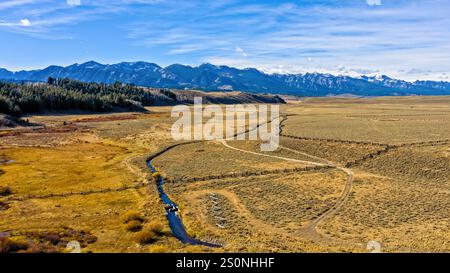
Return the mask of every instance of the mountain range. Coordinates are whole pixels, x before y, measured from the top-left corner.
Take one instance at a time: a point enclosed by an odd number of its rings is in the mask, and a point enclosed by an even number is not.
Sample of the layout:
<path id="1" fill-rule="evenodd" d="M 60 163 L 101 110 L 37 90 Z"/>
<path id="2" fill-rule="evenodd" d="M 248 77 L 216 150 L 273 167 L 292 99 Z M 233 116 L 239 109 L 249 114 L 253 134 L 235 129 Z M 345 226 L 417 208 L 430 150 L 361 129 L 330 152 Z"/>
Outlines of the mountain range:
<path id="1" fill-rule="evenodd" d="M 116 64 L 107 65 L 92 61 L 79 64 L 74 64 L 66 67 L 58 66 L 50 66 L 45 69 L 13 72 L 0 68 L 0 79 L 10 81 L 30 81 L 34 82 L 45 81 L 50 77 L 55 78 L 68 78 L 81 81 L 90 82 L 113 83 L 118 81 L 146 87 L 180 89 L 196 89 L 208 91 L 231 91 L 236 90 L 254 93 L 272 93 L 305 96 L 352 95 L 361 96 L 425 95 L 450 95 L 450 82 L 436 81 L 420 81 L 410 82 L 391 78 L 387 76 L 369 76 L 351 77 L 317 73 L 295 74 L 266 74 L 254 68 L 239 69 L 227 66 L 218 66 L 206 63 L 196 67 L 178 64 L 162 67 L 154 63 L 142 62 L 124 62 Z"/>

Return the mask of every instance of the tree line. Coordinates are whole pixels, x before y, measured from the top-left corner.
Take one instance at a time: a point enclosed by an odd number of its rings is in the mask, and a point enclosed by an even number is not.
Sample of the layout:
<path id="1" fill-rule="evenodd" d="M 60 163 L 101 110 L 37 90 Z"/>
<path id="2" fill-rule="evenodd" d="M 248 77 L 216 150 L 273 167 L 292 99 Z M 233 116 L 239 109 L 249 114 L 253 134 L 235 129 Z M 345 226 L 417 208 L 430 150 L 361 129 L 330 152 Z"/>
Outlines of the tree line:
<path id="1" fill-rule="evenodd" d="M 110 111 L 117 107 L 124 108 L 132 108 L 151 105 L 155 103 L 155 97 L 149 92 L 143 89 L 130 84 L 124 84 L 117 82 L 113 84 L 93 83 L 89 83 L 68 79 L 59 79 L 49 78 L 47 83 L 20 83 L 0 82 L 0 112 L 7 114 L 18 116 L 21 114 L 48 111 L 72 110 L 75 109 L 101 112 Z"/>

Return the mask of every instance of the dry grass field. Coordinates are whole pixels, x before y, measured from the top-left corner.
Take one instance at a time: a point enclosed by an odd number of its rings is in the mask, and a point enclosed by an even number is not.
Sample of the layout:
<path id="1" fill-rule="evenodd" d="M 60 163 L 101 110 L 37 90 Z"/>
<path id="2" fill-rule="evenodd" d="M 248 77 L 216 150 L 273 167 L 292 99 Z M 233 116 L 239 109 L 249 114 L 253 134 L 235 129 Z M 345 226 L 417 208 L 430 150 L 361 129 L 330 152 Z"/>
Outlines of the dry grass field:
<path id="1" fill-rule="evenodd" d="M 147 113 L 117 113 L 113 114 L 61 113 L 27 117 L 37 127 L 28 127 L 0 130 L 0 237 L 4 245 L 10 245 L 9 251 L 66 251 L 67 241 L 78 240 L 85 252 L 367 252 L 367 243 L 374 240 L 380 243 L 384 252 L 450 252 L 450 97 L 395 97 L 362 99 L 314 98 L 291 102 L 281 107 L 281 113 L 287 117 L 283 122 L 279 149 L 273 152 L 261 152 L 259 141 L 219 141 L 199 142 L 176 146 L 155 158 L 153 163 L 166 180 L 164 187 L 168 195 L 179 207 L 183 222 L 190 236 L 223 245 L 219 248 L 185 245 L 172 236 L 155 183 L 146 166 L 146 158 L 153 153 L 175 143 L 170 134 L 172 120 L 169 107 L 154 107 Z"/>
<path id="2" fill-rule="evenodd" d="M 287 113 L 293 114 L 286 123 L 285 133 L 295 135 L 314 138 L 347 140 L 394 144 L 450 139 L 450 119 L 450 98 L 446 97 L 435 98 L 431 97 L 409 97 L 407 98 L 346 99 L 308 99 L 287 110 Z"/>
<path id="3" fill-rule="evenodd" d="M 176 180 L 181 178 L 198 177 L 202 177 L 210 175 L 216 175 L 237 172 L 250 171 L 273 170 L 303 166 L 303 164 L 294 162 L 290 162 L 278 159 L 269 158 L 251 154 L 244 154 L 238 151 L 232 150 L 224 146 L 219 142 L 200 142 L 176 147 L 155 160 L 155 166 L 161 169 L 167 176 L 172 177 Z"/>

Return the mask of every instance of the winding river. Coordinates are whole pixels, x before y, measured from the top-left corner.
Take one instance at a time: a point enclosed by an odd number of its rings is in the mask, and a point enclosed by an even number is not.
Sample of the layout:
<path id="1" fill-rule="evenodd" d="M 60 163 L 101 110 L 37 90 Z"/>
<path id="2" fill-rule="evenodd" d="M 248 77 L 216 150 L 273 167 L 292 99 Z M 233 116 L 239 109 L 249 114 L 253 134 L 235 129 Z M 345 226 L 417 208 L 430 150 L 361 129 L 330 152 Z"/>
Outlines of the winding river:
<path id="1" fill-rule="evenodd" d="M 181 218 L 176 211 L 170 210 L 170 207 L 178 208 L 176 204 L 172 201 L 170 199 L 165 192 L 163 187 L 164 181 L 163 177 L 159 177 L 157 182 L 157 186 L 160 197 L 162 201 L 165 206 L 166 214 L 169 224 L 171 230 L 174 236 L 183 243 L 188 244 L 195 245 L 199 245 L 211 247 L 221 247 L 221 245 L 206 242 L 193 238 L 188 235 L 184 226 Z M 153 159 L 151 160 L 147 160 L 147 165 L 152 173 L 156 173 L 156 170 L 152 163 Z"/>
<path id="2" fill-rule="evenodd" d="M 192 238 L 188 235 L 184 226 L 181 218 L 176 211 L 171 210 L 170 207 L 179 209 L 176 204 L 172 202 L 165 192 L 163 187 L 164 183 L 163 177 L 159 177 L 157 182 L 157 186 L 160 197 L 162 201 L 165 206 L 166 215 L 172 232 L 175 237 L 183 243 L 187 244 L 196 245 L 201 245 L 211 247 L 223 247 L 220 245 L 202 241 L 194 238 Z M 170 146 L 163 149 L 149 157 L 146 161 L 147 165 L 152 173 L 155 173 L 157 171 L 153 165 L 152 162 L 155 158 L 171 149 L 180 145 L 192 144 L 199 141 L 192 141 L 189 142 L 174 144 Z M 262 124 L 258 124 L 256 127 L 246 131 L 245 133 L 256 129 Z M 273 119 L 268 122 L 271 122 L 275 119 Z"/>

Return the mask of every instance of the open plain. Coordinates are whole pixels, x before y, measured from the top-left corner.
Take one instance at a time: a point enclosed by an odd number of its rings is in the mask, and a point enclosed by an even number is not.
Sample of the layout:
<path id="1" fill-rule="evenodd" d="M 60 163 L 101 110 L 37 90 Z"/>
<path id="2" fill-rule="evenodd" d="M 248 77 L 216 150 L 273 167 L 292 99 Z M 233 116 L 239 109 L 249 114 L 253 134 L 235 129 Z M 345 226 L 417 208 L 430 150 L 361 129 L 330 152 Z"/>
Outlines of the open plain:
<path id="1" fill-rule="evenodd" d="M 179 206 L 184 225 L 191 237 L 218 244 L 222 247 L 195 246 L 179 242 L 171 233 L 155 181 L 146 164 L 148 156 L 175 143 L 170 134 L 171 125 L 176 120 L 170 117 L 170 107 L 149 107 L 147 113 L 51 113 L 26 117 L 34 126 L 0 130 L 0 231 L 18 251 L 66 251 L 68 241 L 79 241 L 84 252 L 368 252 L 367 244 L 371 241 L 379 242 L 382 252 L 450 252 L 450 97 L 384 97 L 380 98 L 313 98 L 290 102 L 280 107 L 282 115 L 280 145 L 275 152 L 260 152 L 258 141 L 201 141 L 179 145 L 157 156 L 153 163 L 165 180 L 164 188 L 169 197 Z"/>

